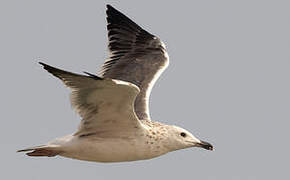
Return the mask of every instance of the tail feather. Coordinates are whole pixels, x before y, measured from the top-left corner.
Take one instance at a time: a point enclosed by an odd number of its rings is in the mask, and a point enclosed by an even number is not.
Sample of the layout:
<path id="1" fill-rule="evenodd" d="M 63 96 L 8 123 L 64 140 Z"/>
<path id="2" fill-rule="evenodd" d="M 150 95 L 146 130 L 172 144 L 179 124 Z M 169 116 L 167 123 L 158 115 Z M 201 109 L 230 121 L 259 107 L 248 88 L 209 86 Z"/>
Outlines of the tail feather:
<path id="1" fill-rule="evenodd" d="M 19 152 L 27 152 L 26 155 L 31 156 L 42 156 L 53 157 L 60 154 L 62 152 L 58 150 L 54 147 L 50 147 L 45 145 L 41 146 L 38 146 L 24 149 L 16 151 Z"/>

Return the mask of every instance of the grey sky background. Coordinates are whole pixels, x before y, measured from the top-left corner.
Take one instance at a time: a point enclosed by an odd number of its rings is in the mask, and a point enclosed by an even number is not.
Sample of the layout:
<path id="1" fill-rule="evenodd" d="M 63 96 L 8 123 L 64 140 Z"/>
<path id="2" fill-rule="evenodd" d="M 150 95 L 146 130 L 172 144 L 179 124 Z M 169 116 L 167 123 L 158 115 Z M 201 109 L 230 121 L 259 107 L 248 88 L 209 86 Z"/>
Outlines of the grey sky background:
<path id="1" fill-rule="evenodd" d="M 223 0 L 193 1 L 122 1 L 28 0 L 0 0 L 0 42 L 1 92 L 0 96 L 1 116 L 0 138 L 1 146 L 0 179 L 11 179 L 47 180 L 56 179 L 96 179 L 100 180 L 115 179 L 187 179 L 224 180 L 289 179 L 289 152 L 290 86 L 289 82 L 290 72 L 290 22 L 289 1 L 246 0 L 240 1 Z M 43 144 L 56 137 L 72 133 L 76 130 L 80 119 L 76 113 L 72 111 L 69 101 L 69 90 L 58 80 L 43 70 L 36 62 L 41 61 L 57 67 L 76 72 L 96 72 L 107 56 L 107 46 L 105 6 L 108 3 L 124 13 L 149 32 L 160 37 L 166 44 L 170 58 L 170 65 L 157 82 L 152 92 L 150 105 L 152 120 L 178 125 L 186 128 L 199 138 L 212 143 L 215 148 L 214 152 L 196 148 L 181 150 L 151 160 L 108 164 L 81 161 L 58 157 L 54 158 L 32 158 L 16 153 L 17 149 Z"/>

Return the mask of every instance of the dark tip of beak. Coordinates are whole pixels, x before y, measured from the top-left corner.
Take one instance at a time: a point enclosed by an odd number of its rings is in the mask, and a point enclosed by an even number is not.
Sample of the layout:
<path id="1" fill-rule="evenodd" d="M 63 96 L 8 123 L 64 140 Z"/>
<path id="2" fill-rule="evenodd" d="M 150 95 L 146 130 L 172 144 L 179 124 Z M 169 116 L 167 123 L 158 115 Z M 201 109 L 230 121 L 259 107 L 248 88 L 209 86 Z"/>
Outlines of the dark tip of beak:
<path id="1" fill-rule="evenodd" d="M 198 144 L 200 148 L 201 147 L 205 149 L 213 151 L 213 146 L 209 143 L 204 141 L 200 141 L 202 142 Z"/>

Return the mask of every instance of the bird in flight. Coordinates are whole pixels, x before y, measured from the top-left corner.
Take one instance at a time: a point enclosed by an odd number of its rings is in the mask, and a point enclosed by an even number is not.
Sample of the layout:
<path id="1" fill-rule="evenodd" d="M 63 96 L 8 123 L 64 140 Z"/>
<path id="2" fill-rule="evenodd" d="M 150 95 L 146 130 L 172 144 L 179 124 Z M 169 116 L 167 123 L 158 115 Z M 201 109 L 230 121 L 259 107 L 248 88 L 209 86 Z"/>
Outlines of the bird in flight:
<path id="1" fill-rule="evenodd" d="M 107 4 L 107 25 L 110 55 L 103 65 L 100 75 L 91 74 L 87 72 L 83 75 L 70 72 L 53 67 L 44 63 L 40 62 L 44 69 L 61 80 L 67 87 L 71 89 L 71 102 L 72 106 L 82 118 L 78 130 L 74 133 L 63 137 L 57 138 L 43 145 L 33 147 L 20 150 L 17 152 L 25 152 L 29 156 L 42 156 L 51 157 L 59 155 L 60 156 L 82 160 L 100 162 L 117 162 L 150 159 L 176 150 L 193 147 L 200 147 L 209 150 L 213 150 L 213 146 L 209 143 L 198 139 L 188 131 L 180 127 L 172 125 L 168 125 L 151 120 L 149 112 L 149 97 L 153 86 L 155 82 L 168 65 L 169 59 L 164 43 L 157 37 L 146 31 L 126 16 L 111 6 Z"/>

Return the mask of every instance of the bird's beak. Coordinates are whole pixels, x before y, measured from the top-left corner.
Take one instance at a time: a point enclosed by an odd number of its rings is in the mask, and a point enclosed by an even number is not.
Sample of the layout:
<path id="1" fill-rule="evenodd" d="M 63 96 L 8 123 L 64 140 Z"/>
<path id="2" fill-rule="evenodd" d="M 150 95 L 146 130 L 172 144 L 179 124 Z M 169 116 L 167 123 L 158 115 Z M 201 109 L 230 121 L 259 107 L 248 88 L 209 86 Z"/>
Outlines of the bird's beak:
<path id="1" fill-rule="evenodd" d="M 213 151 L 213 146 L 209 143 L 204 141 L 200 141 L 200 143 L 197 143 L 195 146 L 203 148 L 209 150 Z"/>

